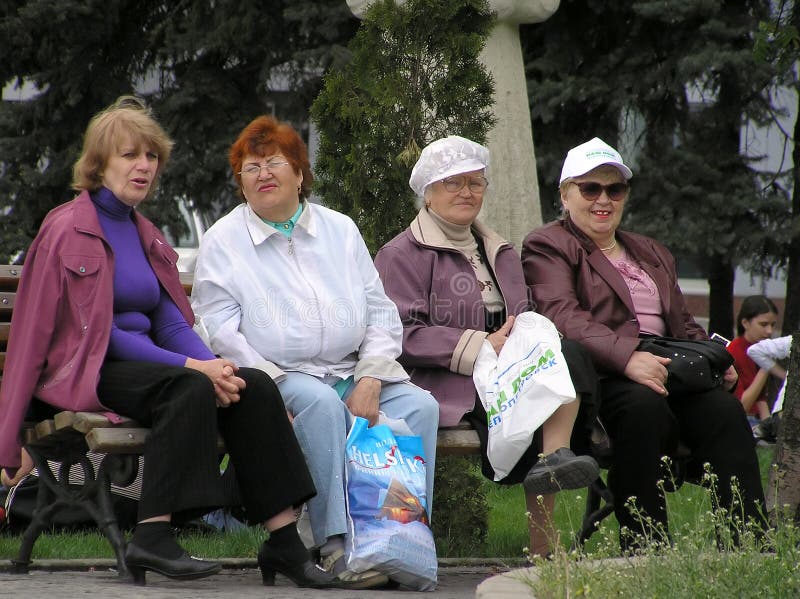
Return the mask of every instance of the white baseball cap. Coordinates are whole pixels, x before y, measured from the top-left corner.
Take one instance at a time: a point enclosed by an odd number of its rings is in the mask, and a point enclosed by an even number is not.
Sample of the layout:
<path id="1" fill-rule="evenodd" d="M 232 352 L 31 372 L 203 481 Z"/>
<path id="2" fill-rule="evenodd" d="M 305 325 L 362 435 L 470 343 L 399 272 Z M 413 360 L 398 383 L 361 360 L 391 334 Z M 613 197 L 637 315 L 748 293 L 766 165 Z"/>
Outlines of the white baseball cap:
<path id="1" fill-rule="evenodd" d="M 455 175 L 487 168 L 489 164 L 489 150 L 480 144 L 459 136 L 452 135 L 432 142 L 423 149 L 410 175 L 409 184 L 412 189 L 418 196 L 422 197 L 427 187 L 431 184 L 442 179 Z"/>
<path id="2" fill-rule="evenodd" d="M 627 181 L 632 177 L 632 171 L 624 163 L 620 154 L 612 147 L 596 136 L 591 140 L 569 150 L 562 168 L 559 185 L 566 179 L 583 175 L 599 166 L 607 164 L 616 167 Z"/>

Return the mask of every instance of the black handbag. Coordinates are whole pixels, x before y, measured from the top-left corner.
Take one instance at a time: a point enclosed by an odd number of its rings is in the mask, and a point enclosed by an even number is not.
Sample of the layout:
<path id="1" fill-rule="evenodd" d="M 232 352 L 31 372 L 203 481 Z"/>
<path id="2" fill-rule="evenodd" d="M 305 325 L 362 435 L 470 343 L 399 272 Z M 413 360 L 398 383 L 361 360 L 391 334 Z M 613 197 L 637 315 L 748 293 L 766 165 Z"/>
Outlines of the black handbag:
<path id="1" fill-rule="evenodd" d="M 671 362 L 667 365 L 668 377 L 666 384 L 667 391 L 672 395 L 692 394 L 706 391 L 721 385 L 724 379 L 724 374 L 733 363 L 733 357 L 721 343 L 709 340 L 695 340 L 666 337 L 650 337 L 642 340 L 637 349 L 660 356 L 670 358 Z"/>

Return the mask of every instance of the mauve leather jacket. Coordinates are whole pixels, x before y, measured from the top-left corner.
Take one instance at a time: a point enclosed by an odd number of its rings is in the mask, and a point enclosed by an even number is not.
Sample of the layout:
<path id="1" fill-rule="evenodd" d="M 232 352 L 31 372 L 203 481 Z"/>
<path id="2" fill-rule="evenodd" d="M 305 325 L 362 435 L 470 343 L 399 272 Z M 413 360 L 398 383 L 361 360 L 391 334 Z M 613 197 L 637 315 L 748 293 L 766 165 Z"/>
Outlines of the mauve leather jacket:
<path id="1" fill-rule="evenodd" d="M 386 293 L 397 305 L 404 328 L 402 353 L 399 359 L 415 384 L 431 392 L 440 405 L 440 427 L 455 426 L 464 414 L 473 409 L 476 396 L 472 371 L 479 350 L 486 336 L 484 304 L 474 270 L 463 253 L 454 248 L 423 208 L 407 229 L 381 248 L 375 259 L 375 265 L 381 277 Z M 514 315 L 530 310 L 531 306 L 518 255 L 511 245 L 477 220 L 472 226 L 483 241 L 489 263 L 504 299 L 507 314 Z"/>
<path id="2" fill-rule="evenodd" d="M 632 299 L 625 281 L 596 245 L 566 216 L 529 233 L 523 242 L 522 259 L 524 274 L 539 312 L 552 320 L 565 338 L 580 342 L 590 353 L 599 371 L 621 375 L 638 344 L 640 331 Z M 667 336 L 697 339 L 707 338 L 706 333 L 689 313 L 678 283 L 674 260 L 668 249 L 655 240 L 638 234 L 617 230 L 616 236 L 627 252 L 652 278 L 659 290 Z"/>
<path id="3" fill-rule="evenodd" d="M 27 254 L 18 289 L 0 395 L 0 467 L 17 468 L 20 463 L 19 430 L 33 396 L 59 409 L 86 411 L 106 411 L 97 398 L 96 388 L 109 341 L 113 315 L 113 253 L 103 234 L 96 210 L 88 193 L 84 191 L 77 198 L 54 209 L 47 215 Z M 191 326 L 195 318 L 175 266 L 177 255 L 151 221 L 134 211 L 134 217 L 145 252 L 157 277 Z"/>

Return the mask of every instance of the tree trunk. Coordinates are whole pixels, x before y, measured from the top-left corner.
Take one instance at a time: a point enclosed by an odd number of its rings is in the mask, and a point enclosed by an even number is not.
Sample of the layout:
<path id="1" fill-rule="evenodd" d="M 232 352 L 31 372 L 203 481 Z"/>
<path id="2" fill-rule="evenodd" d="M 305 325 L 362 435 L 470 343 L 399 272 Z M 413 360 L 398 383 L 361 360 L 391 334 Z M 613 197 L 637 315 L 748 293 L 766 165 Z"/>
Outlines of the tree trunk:
<path id="1" fill-rule="evenodd" d="M 782 329 L 783 335 L 792 333 L 800 328 L 800 167 L 800 118 L 796 118 L 793 138 L 795 141 L 792 153 L 793 168 L 792 201 L 792 228 L 793 232 L 790 246 L 787 273 L 785 310 Z M 800 97 L 798 97 L 797 114 L 800 115 Z"/>
<path id="2" fill-rule="evenodd" d="M 798 398 L 800 394 L 800 334 L 793 335 L 792 348 L 789 360 L 788 373 L 783 407 L 776 445 L 774 460 L 774 467 L 770 469 L 766 494 L 767 508 L 773 521 L 779 513 L 784 512 L 796 522 L 800 519 L 798 509 L 800 505 L 800 402 Z"/>
<path id="3" fill-rule="evenodd" d="M 733 338 L 733 323 L 734 319 L 733 310 L 733 291 L 735 268 L 727 256 L 713 255 L 709 262 L 709 320 L 708 333 L 715 332 L 727 338 Z"/>

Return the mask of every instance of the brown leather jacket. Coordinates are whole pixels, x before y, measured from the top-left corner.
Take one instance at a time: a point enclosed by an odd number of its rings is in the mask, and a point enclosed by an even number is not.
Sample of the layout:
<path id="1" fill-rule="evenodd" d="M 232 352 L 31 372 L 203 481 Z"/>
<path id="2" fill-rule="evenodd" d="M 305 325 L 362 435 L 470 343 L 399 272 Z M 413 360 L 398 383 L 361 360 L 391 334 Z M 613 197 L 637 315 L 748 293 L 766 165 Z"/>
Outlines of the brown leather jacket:
<path id="1" fill-rule="evenodd" d="M 589 351 L 600 372 L 622 374 L 628 361 L 638 345 L 640 330 L 631 296 L 622 277 L 594 243 L 566 216 L 529 233 L 523 242 L 522 255 L 523 270 L 538 311 L 552 320 L 566 338 L 578 341 Z M 707 338 L 707 334 L 689 313 L 677 280 L 674 258 L 666 247 L 651 238 L 619 230 L 615 235 L 628 253 L 651 276 L 659 291 L 668 336 L 683 338 Z"/>

